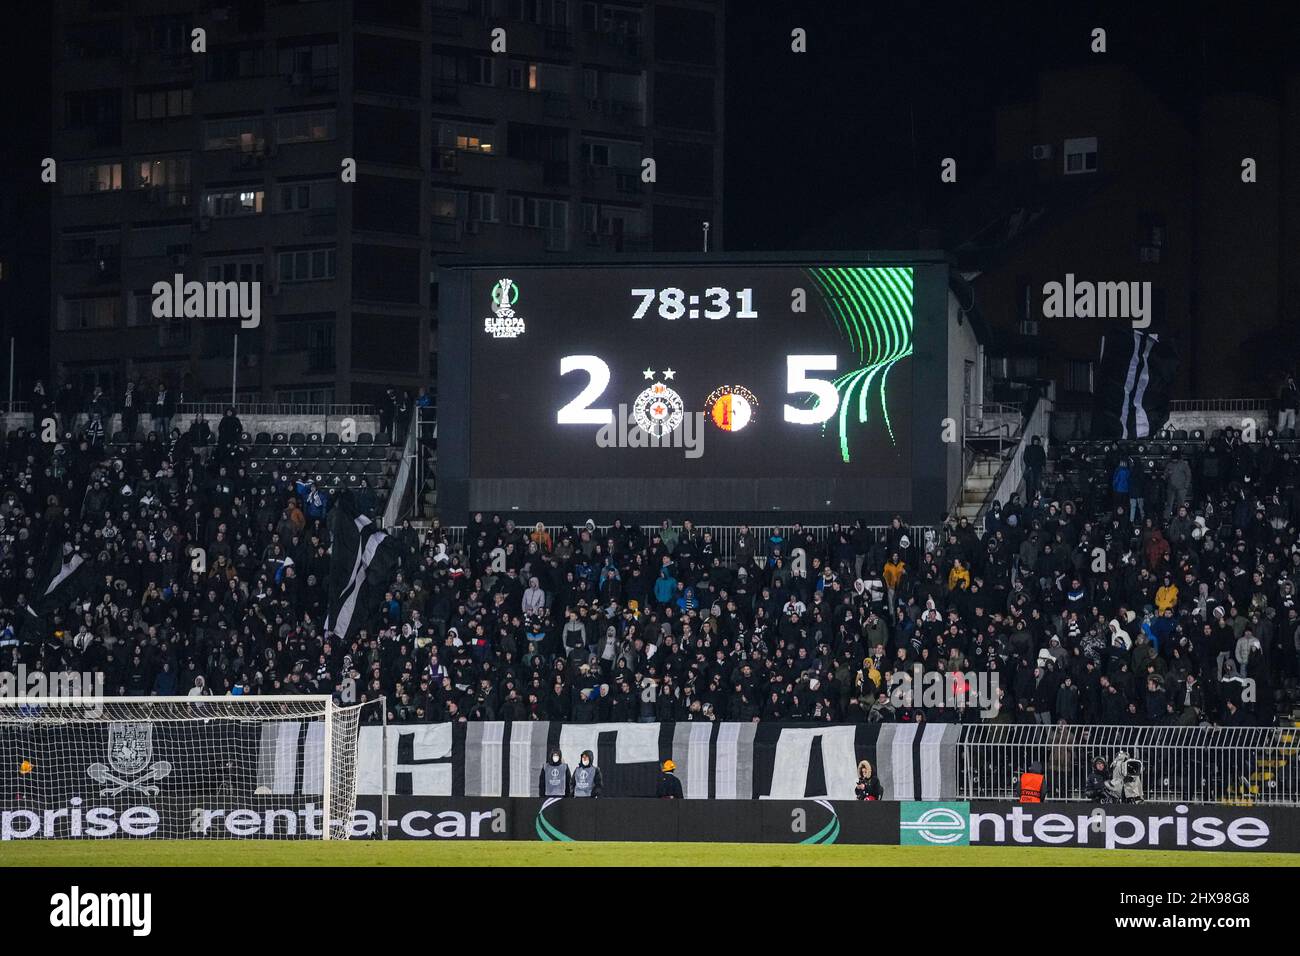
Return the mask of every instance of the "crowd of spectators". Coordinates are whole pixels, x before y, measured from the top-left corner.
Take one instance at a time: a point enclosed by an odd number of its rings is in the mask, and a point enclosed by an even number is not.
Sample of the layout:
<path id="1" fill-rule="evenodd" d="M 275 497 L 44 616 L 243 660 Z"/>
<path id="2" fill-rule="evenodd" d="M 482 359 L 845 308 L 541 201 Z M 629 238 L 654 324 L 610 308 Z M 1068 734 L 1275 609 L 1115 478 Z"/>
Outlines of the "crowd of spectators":
<path id="1" fill-rule="evenodd" d="M 982 534 L 965 519 L 914 530 L 897 518 L 884 530 L 849 521 L 824 528 L 728 529 L 725 552 L 715 530 L 667 521 L 652 529 L 618 521 L 557 530 L 478 513 L 464 530 L 395 528 L 403 560 L 381 599 L 358 615 L 362 628 L 346 640 L 326 635 L 329 501 L 284 472 L 250 477 L 224 420 L 211 438 L 155 431 L 128 447 L 101 445 L 84 432 L 52 444 L 23 428 L 4 440 L 0 460 L 0 666 L 102 671 L 113 694 L 335 693 L 345 703 L 386 695 L 393 720 L 748 721 L 975 721 L 1130 724 L 1270 724 L 1293 704 L 1297 679 L 1300 460 L 1268 439 L 1248 444 L 1232 431 L 1148 466 L 1121 443 L 1093 450 L 1094 461 L 1036 470 L 1029 494 L 992 507 Z M 13 630 L 29 594 L 43 537 L 58 522 L 95 561 L 96 591 L 79 605 L 56 615 L 39 641 L 20 641 Z M 996 690 L 996 707 L 931 702 L 906 693 L 918 667 Z"/>

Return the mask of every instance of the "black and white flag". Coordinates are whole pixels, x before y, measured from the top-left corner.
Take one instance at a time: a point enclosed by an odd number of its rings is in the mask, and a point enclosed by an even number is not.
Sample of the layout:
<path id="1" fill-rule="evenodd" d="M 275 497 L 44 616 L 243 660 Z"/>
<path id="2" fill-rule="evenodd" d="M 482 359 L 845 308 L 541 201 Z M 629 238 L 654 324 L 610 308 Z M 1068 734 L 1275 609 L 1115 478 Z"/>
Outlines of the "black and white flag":
<path id="1" fill-rule="evenodd" d="M 20 638 L 24 640 L 39 640 L 43 635 L 45 616 L 58 609 L 85 598 L 93 588 L 94 582 L 91 566 L 67 539 L 62 528 L 50 528 L 39 562 L 32 590 L 28 597 L 26 612 L 20 616 L 18 626 Z"/>
<path id="2" fill-rule="evenodd" d="M 1158 433 L 1168 420 L 1170 395 L 1179 360 L 1171 345 L 1155 334 L 1133 329 L 1106 332 L 1103 336 L 1097 375 L 1091 432 L 1094 439 L 1127 439 L 1148 438 Z"/>
<path id="3" fill-rule="evenodd" d="M 326 621 L 326 630 L 344 640 L 350 639 L 358 630 L 369 625 L 376 613 L 376 596 L 391 580 L 401 559 L 397 542 L 380 529 L 378 525 L 365 515 L 358 515 L 351 494 L 344 493 L 330 512 L 331 553 L 328 585 L 329 609 Z"/>

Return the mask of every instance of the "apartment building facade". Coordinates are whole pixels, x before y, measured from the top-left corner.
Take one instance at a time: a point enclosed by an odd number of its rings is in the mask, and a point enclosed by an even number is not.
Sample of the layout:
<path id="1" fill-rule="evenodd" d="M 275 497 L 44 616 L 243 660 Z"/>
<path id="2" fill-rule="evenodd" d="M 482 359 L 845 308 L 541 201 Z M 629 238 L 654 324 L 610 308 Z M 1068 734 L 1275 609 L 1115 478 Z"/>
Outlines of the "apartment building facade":
<path id="1" fill-rule="evenodd" d="M 436 375 L 438 265 L 461 255 L 614 254 L 699 249 L 703 221 L 711 221 L 710 245 L 721 244 L 722 5 L 708 0 L 603 3 L 580 0 L 226 0 L 61 0 L 54 21 L 53 139 L 59 179 L 52 211 L 51 348 L 54 377 L 119 393 L 126 381 L 169 384 L 191 398 L 317 403 L 375 401 L 390 384 L 414 390 Z M 245 329 L 236 318 L 155 318 L 152 287 L 179 274 L 186 280 L 261 283 L 260 325 Z"/>

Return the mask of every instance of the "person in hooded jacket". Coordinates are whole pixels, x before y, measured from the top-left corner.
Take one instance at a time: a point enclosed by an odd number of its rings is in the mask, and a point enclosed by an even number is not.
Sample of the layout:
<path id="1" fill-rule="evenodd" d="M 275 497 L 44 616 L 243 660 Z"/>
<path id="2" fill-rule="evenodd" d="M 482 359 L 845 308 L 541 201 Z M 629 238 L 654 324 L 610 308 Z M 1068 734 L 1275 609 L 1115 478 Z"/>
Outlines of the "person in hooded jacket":
<path id="1" fill-rule="evenodd" d="M 551 753 L 548 761 L 543 767 L 539 775 L 539 796 L 548 797 L 562 797 L 572 795 L 573 791 L 573 775 L 567 765 L 563 761 L 560 751 L 557 747 Z"/>
<path id="2" fill-rule="evenodd" d="M 871 762 L 864 759 L 858 763 L 859 776 L 855 788 L 856 799 L 867 801 L 877 801 L 883 799 L 883 787 L 875 774 Z"/>
<path id="3" fill-rule="evenodd" d="M 572 783 L 572 796 L 586 798 L 598 798 L 602 795 L 603 783 L 601 772 L 594 762 L 594 756 L 591 750 L 586 750 L 581 753 L 579 765 L 573 772 Z"/>

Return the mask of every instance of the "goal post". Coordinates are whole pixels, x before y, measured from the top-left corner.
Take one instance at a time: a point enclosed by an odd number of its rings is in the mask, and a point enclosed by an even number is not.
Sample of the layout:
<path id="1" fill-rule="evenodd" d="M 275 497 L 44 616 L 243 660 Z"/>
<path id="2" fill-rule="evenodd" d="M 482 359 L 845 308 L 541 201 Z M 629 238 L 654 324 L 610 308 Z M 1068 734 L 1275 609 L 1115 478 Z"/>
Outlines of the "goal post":
<path id="1" fill-rule="evenodd" d="M 343 706 L 328 696 L 170 697 L 0 697 L 0 842 L 18 839 L 145 837 L 172 839 L 348 839 L 352 835 L 357 793 L 358 749 L 362 719 L 378 721 L 386 709 L 384 699 Z"/>

